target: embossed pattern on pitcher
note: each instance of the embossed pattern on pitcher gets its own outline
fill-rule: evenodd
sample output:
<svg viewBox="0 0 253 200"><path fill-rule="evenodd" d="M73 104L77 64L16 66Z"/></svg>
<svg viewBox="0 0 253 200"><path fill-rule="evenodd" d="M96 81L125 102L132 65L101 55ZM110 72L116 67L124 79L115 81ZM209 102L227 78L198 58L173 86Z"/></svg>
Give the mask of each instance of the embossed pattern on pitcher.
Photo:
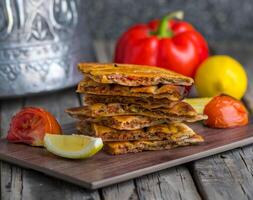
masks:
<svg viewBox="0 0 253 200"><path fill-rule="evenodd" d="M76 70L75 66L80 60L87 59L94 59L89 37L85 28L85 24L79 22L79 17L85 17L78 9L84 1L76 0L1 0L0 3L0 97L4 97L29 94L48 91L68 87L77 83L80 78ZM77 35L77 30L83 29L83 36ZM80 43L81 38L86 40Z"/></svg>

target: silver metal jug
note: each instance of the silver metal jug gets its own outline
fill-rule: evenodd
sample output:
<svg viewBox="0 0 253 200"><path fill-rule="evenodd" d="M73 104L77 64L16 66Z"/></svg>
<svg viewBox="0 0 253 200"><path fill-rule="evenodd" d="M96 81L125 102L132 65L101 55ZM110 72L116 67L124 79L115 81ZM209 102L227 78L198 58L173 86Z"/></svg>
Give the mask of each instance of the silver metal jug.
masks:
<svg viewBox="0 0 253 200"><path fill-rule="evenodd" d="M3 98L33 94L66 88L75 85L81 78L76 68L76 64L81 61L94 61L95 57L85 20L85 13L83 7L85 1L81 0L0 0L0 98Z"/></svg>

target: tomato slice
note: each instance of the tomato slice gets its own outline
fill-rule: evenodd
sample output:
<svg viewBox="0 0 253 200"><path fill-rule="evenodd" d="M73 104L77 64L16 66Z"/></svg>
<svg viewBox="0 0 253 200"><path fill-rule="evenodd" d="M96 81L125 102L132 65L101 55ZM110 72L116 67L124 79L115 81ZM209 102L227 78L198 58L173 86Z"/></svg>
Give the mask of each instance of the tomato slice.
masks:
<svg viewBox="0 0 253 200"><path fill-rule="evenodd" d="M8 133L7 138L8 141L18 143L24 143L29 144L35 146L43 146L44 142L43 143L45 133L57 134L61 134L61 128L59 124L52 114L41 108L29 107L23 109L15 115L12 119Z"/></svg>
<svg viewBox="0 0 253 200"><path fill-rule="evenodd" d="M244 106L240 101L235 99L232 97L225 95L220 95L215 97L206 105L204 110L204 114L208 116L208 118L205 122L205 124L211 127L218 128L229 128L238 126L242 126L248 124L248 114L247 110Z"/></svg>

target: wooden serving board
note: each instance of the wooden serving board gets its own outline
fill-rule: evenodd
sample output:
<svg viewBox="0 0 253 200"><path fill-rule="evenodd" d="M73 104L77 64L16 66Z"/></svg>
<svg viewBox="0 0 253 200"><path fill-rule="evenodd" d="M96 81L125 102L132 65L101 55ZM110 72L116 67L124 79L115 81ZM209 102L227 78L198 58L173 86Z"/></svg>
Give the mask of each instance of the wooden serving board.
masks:
<svg viewBox="0 0 253 200"><path fill-rule="evenodd" d="M162 151L153 151L131 154L112 156L107 154L102 151L90 158L85 160L72 160L61 158L49 153L46 149L19 144L8 143L5 139L0 139L0 159L12 163L22 166L26 168L33 169L54 177L82 186L89 189L94 189L102 187L137 177L160 170L178 165L229 150L253 143L253 124L252 120L248 126L231 129L213 129L205 127L200 124L196 124L191 127L198 133L204 136L205 140L203 144L195 146L182 147L170 150ZM73 125L67 125L64 132L73 132Z"/></svg>

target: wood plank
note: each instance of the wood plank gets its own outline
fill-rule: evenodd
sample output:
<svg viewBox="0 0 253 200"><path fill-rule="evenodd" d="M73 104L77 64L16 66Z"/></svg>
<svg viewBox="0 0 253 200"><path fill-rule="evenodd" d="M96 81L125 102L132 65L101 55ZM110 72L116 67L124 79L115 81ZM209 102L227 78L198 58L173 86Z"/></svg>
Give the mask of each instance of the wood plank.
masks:
<svg viewBox="0 0 253 200"><path fill-rule="evenodd" d="M246 94L243 99L245 103L246 104L248 109L251 113L252 115L253 111L253 76L252 78L253 71L253 67L252 69L253 63L253 59L249 59L251 58L247 59L245 66L246 66L246 70L248 75L248 86ZM250 52L253 53L253 50ZM252 54L251 55L252 57Z"/></svg>
<svg viewBox="0 0 253 200"><path fill-rule="evenodd" d="M40 173L33 171L24 170L23 187L22 199L60 199L67 200L71 199L80 200L89 200L91 199L98 200L100 199L99 195L97 191L88 191L72 184L67 183L63 181L49 177Z"/></svg>
<svg viewBox="0 0 253 200"><path fill-rule="evenodd" d="M49 199L47 198L55 199L90 199L99 200L100 198L97 190L92 192L80 188L80 187L72 185L62 181L49 177L37 172L29 170L23 170L23 186L22 199ZM25 104L27 106L37 106L42 107L48 110L58 119L60 123L70 123L74 120L64 113L64 109L70 107L79 106L80 102L78 96L75 92L74 88L71 89L62 91L53 94L49 94L41 96L31 97L26 99Z"/></svg>
<svg viewBox="0 0 253 200"><path fill-rule="evenodd" d="M252 172L252 163L253 157L252 150L253 146L252 145L234 150L223 154L210 157L193 163L192 168L192 172L194 175L194 179L197 183L200 192L202 196L206 199L252 199L253 195L251 188L253 183ZM252 86L253 82L253 77L250 75L253 74L252 66L253 62L252 55L253 51L251 43L233 42L229 42L213 42L212 45L214 50L216 54L226 54L236 58L242 63L246 70L248 75L248 89L246 94L244 98L244 101L251 112L253 111L253 90Z"/></svg>
<svg viewBox="0 0 253 200"><path fill-rule="evenodd" d="M220 155L213 156L209 158L201 160L195 163L193 170L195 174L195 179L197 183L202 195L204 199L214 199L218 200L227 199L239 199L241 200L252 199L253 195L253 191L252 190L253 184L252 169L250 169L252 165L252 160L253 156L251 156L252 152L252 146L250 146L245 148L227 152Z"/></svg>
<svg viewBox="0 0 253 200"><path fill-rule="evenodd" d="M117 156L109 155L102 151L87 160L77 160L75 162L52 155L42 148L31 147L26 145L9 143L4 140L0 140L0 158L13 163L42 172L51 176L71 182L87 188L95 189L117 183L137 177L154 172L185 163L242 146L250 144L253 142L253 122L252 120L248 126L231 129L212 129L199 124L192 125L193 129L205 138L205 142L201 144L193 146L189 146L172 149L168 151L157 151L143 152L136 154L128 154Z"/></svg>
<svg viewBox="0 0 253 200"><path fill-rule="evenodd" d="M138 195L137 194L135 186L133 180L129 181L128 181L110 186L103 188L102 189L102 193L103 199L110 200L135 200L139 199Z"/></svg>
<svg viewBox="0 0 253 200"><path fill-rule="evenodd" d="M1 162L1 199L3 200L22 199L22 169L19 167L3 162Z"/></svg>
<svg viewBox="0 0 253 200"><path fill-rule="evenodd" d="M109 62L110 58L108 58L108 54L110 53L110 49L108 49L106 45L107 45L104 41L100 40L96 40L98 41L94 41L94 47L96 55L98 62L102 62L101 63L105 62Z"/></svg>
<svg viewBox="0 0 253 200"><path fill-rule="evenodd" d="M108 55L107 53L108 58L108 62L113 62L114 57L114 53L115 49L116 41L110 40L112 41L107 41L106 44L107 49L109 49L108 53L107 51Z"/></svg>
<svg viewBox="0 0 253 200"><path fill-rule="evenodd" d="M16 166L1 161L1 169L0 167L1 173L1 199L5 200L6 199L10 200L13 199L21 199L22 187L22 169ZM21 99L14 99L10 100L7 100L1 101L1 115L0 120L1 128L1 137L6 137L9 128L9 124L11 119L14 114L22 108L23 104L23 100Z"/></svg>
<svg viewBox="0 0 253 200"><path fill-rule="evenodd" d="M201 199L197 191L191 176L188 170L183 166L167 169L141 178L136 179L136 183L138 194L141 197L139 198L145 200L152 199L160 199L173 200L177 199L186 200L196 200Z"/></svg>
<svg viewBox="0 0 253 200"><path fill-rule="evenodd" d="M5 100L1 101L1 111L0 115L1 125L1 137L5 137L7 134L9 128L9 124L11 119L17 111L18 112L23 106L23 99L14 99L10 100Z"/></svg>

